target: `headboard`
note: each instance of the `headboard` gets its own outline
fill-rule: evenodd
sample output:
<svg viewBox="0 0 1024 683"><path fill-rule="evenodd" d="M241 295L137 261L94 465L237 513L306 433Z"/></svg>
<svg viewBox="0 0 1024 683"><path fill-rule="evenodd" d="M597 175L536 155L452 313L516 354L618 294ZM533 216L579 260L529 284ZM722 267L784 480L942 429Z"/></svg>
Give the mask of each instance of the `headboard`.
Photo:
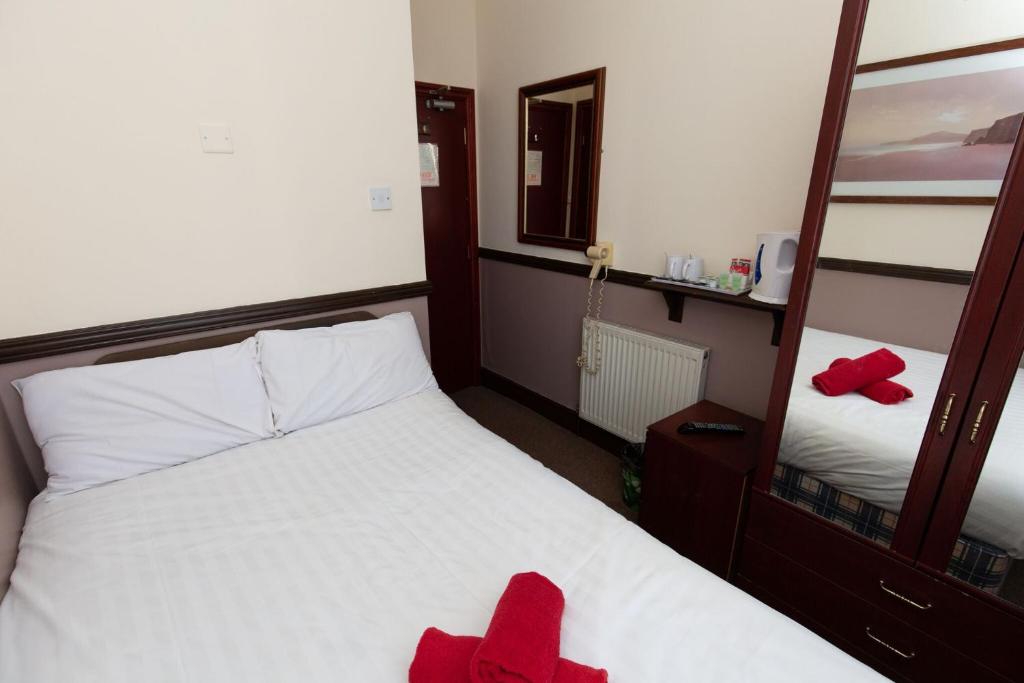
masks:
<svg viewBox="0 0 1024 683"><path fill-rule="evenodd" d="M418 319L421 335L426 343L426 305L421 306L407 300L372 305L370 310L347 311L323 316L296 318L266 322L255 325L220 329L184 335L160 343L140 342L111 347L43 357L0 365L0 599L6 593L10 574L14 565L22 527L29 502L45 485L46 476L41 456L28 428L19 396L10 384L11 380L49 370L143 359L223 346L240 342L261 330L274 329L297 329L329 326L349 322L376 319L378 315L404 310L412 310Z"/></svg>
<svg viewBox="0 0 1024 683"><path fill-rule="evenodd" d="M367 311L355 311L336 315L279 323L269 323L258 326L239 329L228 333L192 338L112 353L102 356L95 361L96 365L145 359L220 347L238 343L264 330L291 330L320 327L328 327L349 322L371 320L378 317Z"/></svg>

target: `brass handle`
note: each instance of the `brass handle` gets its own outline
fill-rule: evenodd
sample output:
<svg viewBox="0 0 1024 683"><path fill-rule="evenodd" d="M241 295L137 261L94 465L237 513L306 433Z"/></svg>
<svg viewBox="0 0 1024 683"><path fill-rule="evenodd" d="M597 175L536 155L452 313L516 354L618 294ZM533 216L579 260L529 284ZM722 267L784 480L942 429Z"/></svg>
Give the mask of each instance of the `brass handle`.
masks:
<svg viewBox="0 0 1024 683"><path fill-rule="evenodd" d="M905 653L874 635L871 631L870 625L865 630L868 637L873 641L879 644L888 650L907 660L914 658L916 656L916 652Z"/></svg>
<svg viewBox="0 0 1024 683"><path fill-rule="evenodd" d="M984 416L988 403L988 401L983 401L980 407L974 422L969 440L969 444L975 444Z"/></svg>
<svg viewBox="0 0 1024 683"><path fill-rule="evenodd" d="M951 393L947 398L942 415L938 431L939 435L943 435L946 428L953 405L956 397L956 393Z"/></svg>
<svg viewBox="0 0 1024 683"><path fill-rule="evenodd" d="M920 610L927 610L933 607L932 603L921 604L891 589L886 586L884 580L879 580L879 586L884 592L896 598L901 601L914 607Z"/></svg>

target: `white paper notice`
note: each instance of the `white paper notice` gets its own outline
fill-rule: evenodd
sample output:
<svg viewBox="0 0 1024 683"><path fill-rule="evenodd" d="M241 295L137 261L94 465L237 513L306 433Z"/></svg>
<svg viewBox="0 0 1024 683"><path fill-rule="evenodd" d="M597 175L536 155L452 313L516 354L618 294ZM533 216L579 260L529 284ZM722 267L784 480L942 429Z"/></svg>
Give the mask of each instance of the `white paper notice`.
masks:
<svg viewBox="0 0 1024 683"><path fill-rule="evenodd" d="M526 169L525 173L527 186L542 186L542 151L527 151L526 162Z"/></svg>
<svg viewBox="0 0 1024 683"><path fill-rule="evenodd" d="M433 143L419 143L419 158L421 187L439 187L439 167L438 146Z"/></svg>

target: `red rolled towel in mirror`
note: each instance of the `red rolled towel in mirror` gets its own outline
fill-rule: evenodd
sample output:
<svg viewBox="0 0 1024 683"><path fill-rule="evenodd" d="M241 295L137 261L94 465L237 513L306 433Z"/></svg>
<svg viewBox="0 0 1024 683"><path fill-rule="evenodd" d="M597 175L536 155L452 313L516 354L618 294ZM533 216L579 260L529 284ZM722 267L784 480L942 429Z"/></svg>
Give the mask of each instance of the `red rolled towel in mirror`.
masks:
<svg viewBox="0 0 1024 683"><path fill-rule="evenodd" d="M830 368L812 377L812 383L819 391L828 396L838 396L890 378L904 371L906 366L901 358L887 349L882 348L860 357Z"/></svg>
<svg viewBox="0 0 1024 683"><path fill-rule="evenodd" d="M470 683L470 662L474 653L480 645L483 639L475 636L454 636L435 628L428 628L422 635L409 671L409 683ZM552 683L607 683L608 677L607 671L593 668L564 659L559 659Z"/></svg>
<svg viewBox="0 0 1024 683"><path fill-rule="evenodd" d="M868 385L857 390L861 395L884 405L893 405L914 396L913 392L907 387L890 380L884 380ZM838 358L831 363L830 368L849 362L852 359L844 358Z"/></svg>
<svg viewBox="0 0 1024 683"><path fill-rule="evenodd" d="M561 619L564 608L564 597L560 589L544 576L534 572L514 574L498 602L490 623L481 643L470 662L470 675L473 683L548 683L553 680L559 659Z"/></svg>

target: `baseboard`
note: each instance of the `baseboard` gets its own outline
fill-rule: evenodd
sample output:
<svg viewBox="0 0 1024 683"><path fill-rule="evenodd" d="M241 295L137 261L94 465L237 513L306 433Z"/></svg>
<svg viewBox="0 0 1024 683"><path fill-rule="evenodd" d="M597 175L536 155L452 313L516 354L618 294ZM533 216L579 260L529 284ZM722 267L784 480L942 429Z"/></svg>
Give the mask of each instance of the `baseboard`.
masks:
<svg viewBox="0 0 1024 683"><path fill-rule="evenodd" d="M575 411L482 366L480 370L481 385L511 399L616 456L620 457L628 442L620 437L581 419Z"/></svg>

